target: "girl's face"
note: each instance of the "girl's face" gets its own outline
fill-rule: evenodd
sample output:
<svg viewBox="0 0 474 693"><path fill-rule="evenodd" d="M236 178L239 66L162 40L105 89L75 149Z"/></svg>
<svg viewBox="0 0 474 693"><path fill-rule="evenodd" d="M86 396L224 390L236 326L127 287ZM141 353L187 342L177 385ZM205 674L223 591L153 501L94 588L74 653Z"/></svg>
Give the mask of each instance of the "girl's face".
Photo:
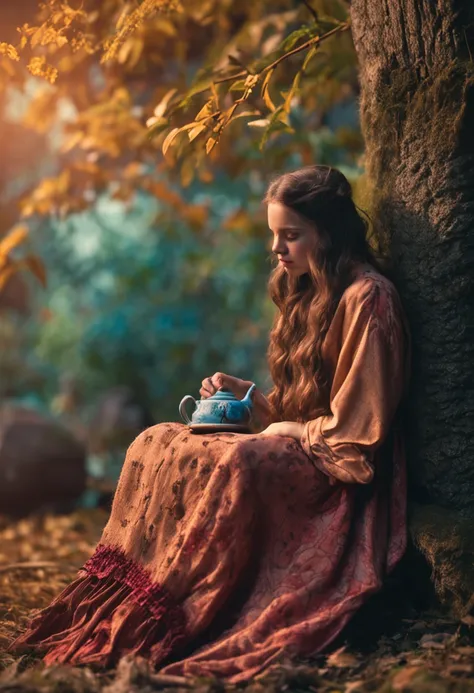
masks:
<svg viewBox="0 0 474 693"><path fill-rule="evenodd" d="M315 225L290 208L279 202L270 202L267 209L268 217L268 225L273 235L272 252L277 255L281 265L289 273L299 276L309 271L308 255L314 250L317 234Z"/></svg>

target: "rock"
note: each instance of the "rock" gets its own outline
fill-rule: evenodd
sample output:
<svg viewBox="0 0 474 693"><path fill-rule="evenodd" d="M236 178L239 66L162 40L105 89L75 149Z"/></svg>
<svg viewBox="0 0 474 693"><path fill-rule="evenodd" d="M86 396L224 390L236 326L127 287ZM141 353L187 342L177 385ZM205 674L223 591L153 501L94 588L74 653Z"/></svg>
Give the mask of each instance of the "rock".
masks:
<svg viewBox="0 0 474 693"><path fill-rule="evenodd" d="M32 410L16 406L6 405L0 407L0 513L17 518L39 511L69 512L74 506L74 502L84 491L86 484L86 449L67 429L56 422Z"/></svg>
<svg viewBox="0 0 474 693"><path fill-rule="evenodd" d="M90 422L89 429L90 435L89 448L92 453L99 453L116 449L126 449L138 434L147 428L156 423L147 408L141 403L132 389L126 386L118 386L104 391L98 400Z"/></svg>
<svg viewBox="0 0 474 693"><path fill-rule="evenodd" d="M421 554L431 570L431 580L438 603L454 616L459 617L466 616L474 607L474 528L470 519L460 517L456 511L434 505L422 505L411 502L409 516L409 531L414 548Z"/></svg>

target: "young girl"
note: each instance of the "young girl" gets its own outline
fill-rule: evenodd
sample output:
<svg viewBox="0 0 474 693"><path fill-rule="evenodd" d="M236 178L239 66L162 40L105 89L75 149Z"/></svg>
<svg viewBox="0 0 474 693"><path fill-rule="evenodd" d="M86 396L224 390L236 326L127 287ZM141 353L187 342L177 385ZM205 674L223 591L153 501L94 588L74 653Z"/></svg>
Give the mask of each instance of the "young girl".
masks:
<svg viewBox="0 0 474 693"><path fill-rule="evenodd" d="M9 651L37 650L47 664L63 662L111 667L127 652L143 656L164 674L215 675L236 683L247 680L273 662L318 652L334 639L364 601L378 589L404 552L406 540L405 464L400 425L400 406L409 374L410 338L396 288L378 269L366 240L366 227L353 202L349 183L337 169L314 165L280 177L270 185L266 198L268 221L278 265L270 275L269 292L278 309L270 338L268 361L274 385L267 398L257 389L254 404L263 430L250 434L220 433L195 435L182 423L162 423L145 430L129 447L116 491L111 514L98 546L72 583L32 620L26 632L14 642ZM200 395L206 398L223 386L242 397L251 383L219 372L203 381Z"/></svg>

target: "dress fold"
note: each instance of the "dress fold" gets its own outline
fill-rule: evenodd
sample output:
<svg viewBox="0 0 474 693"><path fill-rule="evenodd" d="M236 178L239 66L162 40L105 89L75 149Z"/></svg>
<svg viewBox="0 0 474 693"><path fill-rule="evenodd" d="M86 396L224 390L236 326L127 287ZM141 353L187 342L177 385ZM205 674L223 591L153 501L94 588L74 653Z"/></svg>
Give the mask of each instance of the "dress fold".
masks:
<svg viewBox="0 0 474 693"><path fill-rule="evenodd" d="M120 657L129 652L146 655L154 665L159 665L172 652L177 651L182 643L186 641L186 625L184 612L160 584L153 584L141 566L126 558L124 552L109 546L99 545L94 554L85 564L79 575L52 603L30 622L28 630L17 643L17 647L37 646L38 650L45 652L44 661L48 664L65 662L87 664L99 663L104 666L114 666Z"/></svg>

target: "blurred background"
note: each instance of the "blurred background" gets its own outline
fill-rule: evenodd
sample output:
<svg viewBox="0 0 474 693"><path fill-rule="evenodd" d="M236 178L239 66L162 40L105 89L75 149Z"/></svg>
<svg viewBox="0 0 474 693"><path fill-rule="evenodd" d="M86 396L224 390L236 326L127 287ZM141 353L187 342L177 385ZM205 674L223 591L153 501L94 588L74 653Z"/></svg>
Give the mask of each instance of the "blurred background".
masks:
<svg viewBox="0 0 474 693"><path fill-rule="evenodd" d="M234 119L209 154L198 138L185 137L163 154L166 127L160 129L164 108L174 88L188 99L176 116L179 126L190 121L209 98L195 87L221 62L233 63L235 68L297 46L317 30L324 33L343 22L348 8L344 2L258 3L189 3L184 12L153 15L122 38L112 61L102 62L99 48L117 22L118 2L82 3L83 14L73 15L70 26L54 16L55 2L40 12L36 1L0 4L1 43L0 140L3 161L0 173L0 239L11 238L9 260L16 268L0 280L0 475L5 491L0 493L0 511L21 516L32 511L109 504L127 446L142 429L158 422L179 420L178 403L186 393L198 398L202 379L218 370L253 381L266 392L271 386L266 363L266 347L275 308L267 296L271 240L261 200L271 176L309 163L332 164L344 171L360 195L362 143L357 114L358 87L355 58L349 32L331 37L307 61L301 83L293 80L307 54L296 55L279 64L264 102L284 99L283 119ZM20 61L10 51L22 41ZM48 492L41 491L39 479L48 479ZM150 117L156 133L150 138Z"/></svg>

